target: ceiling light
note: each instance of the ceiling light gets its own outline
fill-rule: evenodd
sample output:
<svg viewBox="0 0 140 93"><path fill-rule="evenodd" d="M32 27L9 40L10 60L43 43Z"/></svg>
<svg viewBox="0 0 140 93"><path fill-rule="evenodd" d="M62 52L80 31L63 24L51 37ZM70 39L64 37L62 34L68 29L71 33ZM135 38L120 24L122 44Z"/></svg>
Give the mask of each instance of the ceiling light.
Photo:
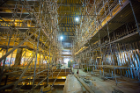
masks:
<svg viewBox="0 0 140 93"><path fill-rule="evenodd" d="M63 40L63 36L60 36L60 39Z"/></svg>
<svg viewBox="0 0 140 93"><path fill-rule="evenodd" d="M79 21L79 17L76 17L75 20L77 23Z"/></svg>
<svg viewBox="0 0 140 93"><path fill-rule="evenodd" d="M67 62L71 59L67 58L64 58L64 62L67 64L69 63Z"/></svg>

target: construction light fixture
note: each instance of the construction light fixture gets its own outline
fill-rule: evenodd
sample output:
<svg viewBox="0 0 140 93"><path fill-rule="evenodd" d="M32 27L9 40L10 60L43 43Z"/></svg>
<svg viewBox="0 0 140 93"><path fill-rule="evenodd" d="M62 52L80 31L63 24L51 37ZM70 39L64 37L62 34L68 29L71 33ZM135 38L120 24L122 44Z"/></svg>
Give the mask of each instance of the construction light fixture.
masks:
<svg viewBox="0 0 140 93"><path fill-rule="evenodd" d="M63 36L60 36L60 40L63 40Z"/></svg>
<svg viewBox="0 0 140 93"><path fill-rule="evenodd" d="M77 23L79 21L79 17L76 17L75 20Z"/></svg>
<svg viewBox="0 0 140 93"><path fill-rule="evenodd" d="M64 63L68 64L68 61L71 59L67 58L64 58Z"/></svg>

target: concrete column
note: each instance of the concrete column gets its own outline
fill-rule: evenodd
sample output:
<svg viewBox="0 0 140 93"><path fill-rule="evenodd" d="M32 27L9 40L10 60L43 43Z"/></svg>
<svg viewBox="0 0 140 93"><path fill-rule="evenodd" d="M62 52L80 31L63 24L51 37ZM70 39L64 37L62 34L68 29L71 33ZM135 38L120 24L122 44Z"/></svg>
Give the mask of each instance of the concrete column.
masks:
<svg viewBox="0 0 140 93"><path fill-rule="evenodd" d="M15 64L15 66L20 65L22 56L23 49L22 48L18 48L17 51L15 62L14 66Z"/></svg>

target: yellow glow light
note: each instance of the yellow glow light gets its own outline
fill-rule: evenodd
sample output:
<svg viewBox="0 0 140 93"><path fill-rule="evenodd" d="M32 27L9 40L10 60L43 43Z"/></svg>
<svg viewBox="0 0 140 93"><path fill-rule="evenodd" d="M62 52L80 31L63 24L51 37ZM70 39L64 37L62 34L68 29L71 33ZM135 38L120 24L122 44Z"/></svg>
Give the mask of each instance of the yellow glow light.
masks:
<svg viewBox="0 0 140 93"><path fill-rule="evenodd" d="M63 77L60 78L65 79L67 78L63 76Z"/></svg>
<svg viewBox="0 0 140 93"><path fill-rule="evenodd" d="M16 21L14 24L17 25Z"/></svg>

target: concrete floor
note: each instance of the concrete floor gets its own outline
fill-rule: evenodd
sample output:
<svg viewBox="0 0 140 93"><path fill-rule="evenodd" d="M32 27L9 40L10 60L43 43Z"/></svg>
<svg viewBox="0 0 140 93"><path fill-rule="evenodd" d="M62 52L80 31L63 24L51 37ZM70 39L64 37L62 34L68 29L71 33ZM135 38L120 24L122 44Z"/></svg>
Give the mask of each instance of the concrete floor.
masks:
<svg viewBox="0 0 140 93"><path fill-rule="evenodd" d="M52 93L63 93L63 87L56 87L58 88L54 88L52 91Z"/></svg>
<svg viewBox="0 0 140 93"><path fill-rule="evenodd" d="M96 93L121 93L119 92L111 92L115 90L114 89L122 91L124 93L140 93L140 87L138 83L131 83L136 80L124 77L125 78L121 79L118 80L122 82L123 80L123 83L119 83L116 87L116 83L115 80L111 80L107 79L109 80L104 80L99 77L92 75L91 76L91 72L87 72L89 73L83 71L82 69L79 69L79 76L81 77L85 77L85 75L88 79L89 78L92 83L93 84L88 84L87 82L87 85ZM56 87L58 88L54 88L52 92L53 93L63 93L63 87ZM78 69L73 69L74 74L76 74L77 70ZM64 65L62 68L66 68Z"/></svg>
<svg viewBox="0 0 140 93"><path fill-rule="evenodd" d="M84 70L79 69L79 76L85 76L89 78L91 80L92 84L89 84L89 85L94 92L97 93L113 93L112 91L114 91L114 89L119 90L125 93L140 93L140 87L138 83L131 83L135 81L136 81L136 80L124 77L125 78L121 79L118 80L124 83L119 83L116 87L116 83L115 80L104 80L99 77L91 75L91 72L87 72L89 73L82 71ZM73 69L73 72L76 73L77 71L77 69ZM115 93L117 92L113 92Z"/></svg>

